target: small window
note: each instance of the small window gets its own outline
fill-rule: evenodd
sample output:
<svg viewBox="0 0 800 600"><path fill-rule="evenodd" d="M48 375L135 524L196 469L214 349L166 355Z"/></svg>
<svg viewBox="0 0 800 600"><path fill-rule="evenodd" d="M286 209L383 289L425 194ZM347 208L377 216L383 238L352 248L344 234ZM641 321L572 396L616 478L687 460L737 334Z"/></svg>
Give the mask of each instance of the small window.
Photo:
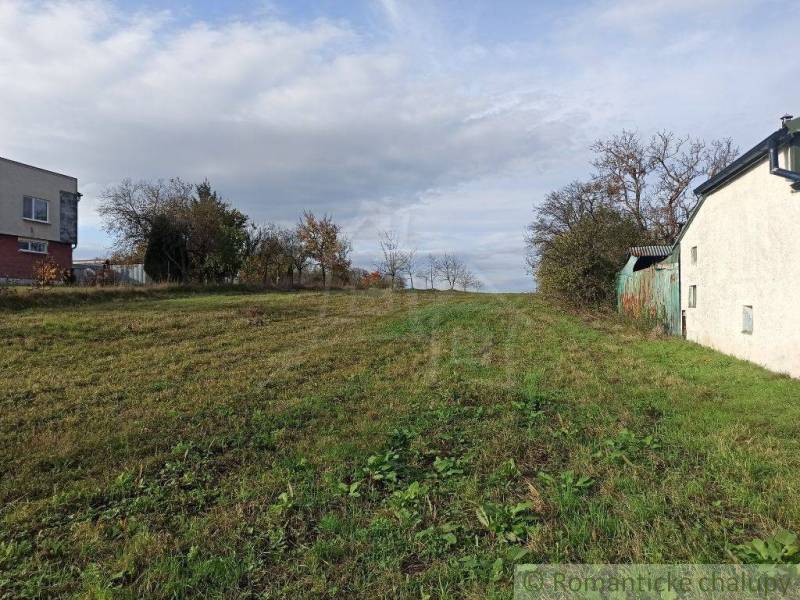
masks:
<svg viewBox="0 0 800 600"><path fill-rule="evenodd" d="M18 239L18 251L42 254L46 254L48 250L48 244L46 241L26 239Z"/></svg>
<svg viewBox="0 0 800 600"><path fill-rule="evenodd" d="M695 308L697 304L697 285L693 285L689 287L689 291L688 306L691 308Z"/></svg>
<svg viewBox="0 0 800 600"><path fill-rule="evenodd" d="M49 222L49 205L48 201L40 198L25 196L23 199L23 218L25 219L47 223Z"/></svg>
<svg viewBox="0 0 800 600"><path fill-rule="evenodd" d="M691 263L693 265L697 264L697 246L693 246L690 251Z"/></svg>
<svg viewBox="0 0 800 600"><path fill-rule="evenodd" d="M747 334L753 334L753 307L748 305L743 306L742 319L742 333Z"/></svg>

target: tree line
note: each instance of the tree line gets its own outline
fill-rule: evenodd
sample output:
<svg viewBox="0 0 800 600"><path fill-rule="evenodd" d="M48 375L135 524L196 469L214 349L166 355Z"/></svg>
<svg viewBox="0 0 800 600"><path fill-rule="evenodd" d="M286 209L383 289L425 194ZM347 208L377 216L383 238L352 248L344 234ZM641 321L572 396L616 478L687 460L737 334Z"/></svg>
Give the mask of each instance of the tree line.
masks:
<svg viewBox="0 0 800 600"><path fill-rule="evenodd" d="M614 299L616 277L631 246L654 244L672 245L697 202L691 191L700 178L712 177L735 159L738 153L730 138L708 142L688 136L681 137L669 131L661 131L646 139L636 132L624 131L591 145L593 173L585 180L576 180L560 189L550 192L534 210L535 216L526 231L527 263L541 291L579 305L610 303Z"/></svg>
<svg viewBox="0 0 800 600"><path fill-rule="evenodd" d="M415 288L414 277L425 282L421 289L436 289L437 282L441 282L450 290L459 289L466 291L473 289L477 291L482 288L482 283L462 259L454 254L445 252L440 254L430 253L423 259L419 258L416 248L404 249L399 242L397 234L392 231L383 231L380 235L379 244L381 252L381 257L372 276L378 275L383 278L385 286L393 289L406 286L409 281L411 288Z"/></svg>
<svg viewBox="0 0 800 600"><path fill-rule="evenodd" d="M154 281L216 283L237 281L275 287L322 286L382 287L396 289L414 285L414 276L425 281L424 288L434 288L439 280L450 289L479 289L481 285L477 278L460 258L452 254L430 255L424 260L418 259L417 250L402 249L394 232L381 232L380 237L381 258L374 271L353 267L350 259L351 243L339 224L327 215L320 217L305 210L295 227L283 227L272 223L258 225L220 196L207 180L199 184L191 184L177 178L166 181L134 181L127 179L103 192L98 210L115 242L114 263L143 263L146 272Z"/></svg>
<svg viewBox="0 0 800 600"><path fill-rule="evenodd" d="M142 262L148 275L155 281L218 283L236 280L267 285L300 284L306 279L317 278L323 286L347 280L350 267L350 242L330 216L318 217L310 212L304 212L296 228L285 228L272 224L259 226L221 197L208 182L191 184L176 178L165 181L134 181L127 179L103 192L98 210L115 242L114 262Z"/></svg>

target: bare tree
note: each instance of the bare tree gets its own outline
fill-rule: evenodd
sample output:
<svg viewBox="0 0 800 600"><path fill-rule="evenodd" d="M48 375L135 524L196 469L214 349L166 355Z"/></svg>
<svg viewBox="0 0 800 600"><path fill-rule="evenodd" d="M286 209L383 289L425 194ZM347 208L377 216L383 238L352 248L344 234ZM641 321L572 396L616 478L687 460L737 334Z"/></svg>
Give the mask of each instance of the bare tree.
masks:
<svg viewBox="0 0 800 600"><path fill-rule="evenodd" d="M446 282L450 290L453 290L460 280L466 268L465 264L455 255L448 253L444 253L439 260L439 272Z"/></svg>
<svg viewBox="0 0 800 600"><path fill-rule="evenodd" d="M389 278L391 283L391 288L394 289L396 282L401 275L409 269L409 253L405 251L401 248L396 236L393 231L381 231L379 242L382 254L382 258L376 266L377 270L383 275Z"/></svg>
<svg viewBox="0 0 800 600"><path fill-rule="evenodd" d="M658 132L645 144L636 132L624 131L622 133L597 142L591 147L596 156L592 164L597 170L594 180L610 203L631 216L642 230L650 233L654 242L672 243L697 202L691 191L693 184L701 177L710 177L717 173L734 159L738 152L730 139L713 141L709 144L689 136L681 137L669 131Z"/></svg>
<svg viewBox="0 0 800 600"><path fill-rule="evenodd" d="M422 289L428 289L428 284L430 277L430 273L426 268L420 270L416 273L417 277L418 277L424 281L424 288Z"/></svg>
<svg viewBox="0 0 800 600"><path fill-rule="evenodd" d="M725 138L720 140L714 140L707 146L704 158L704 168L706 175L710 178L715 176L723 169L736 159L739 153L738 147L734 146L732 138Z"/></svg>
<svg viewBox="0 0 800 600"><path fill-rule="evenodd" d="M104 221L104 228L115 240L117 250L126 253L143 254L142 250L147 244L153 224L159 215L164 215L177 224L179 214L185 212L191 201L194 186L176 178L168 181L133 181L127 178L117 185L106 188L101 194L98 212Z"/></svg>
<svg viewBox="0 0 800 600"><path fill-rule="evenodd" d="M466 267L464 267L461 272L458 278L458 284L465 293L468 289L473 288L477 291L482 287L482 283L478 279L473 272Z"/></svg>
<svg viewBox="0 0 800 600"><path fill-rule="evenodd" d="M415 289L414 286L414 279L415 271L417 267L417 249L411 249L406 252L406 260L405 271L409 278L411 290Z"/></svg>
<svg viewBox="0 0 800 600"><path fill-rule="evenodd" d="M536 269L537 259L543 249L559 235L569 231L585 218L592 218L602 206L608 206L609 202L602 185L596 181L588 182L573 181L561 189L548 193L541 205L536 207L536 219L528 225L525 240L528 250L525 259L531 273Z"/></svg>
<svg viewBox="0 0 800 600"><path fill-rule="evenodd" d="M440 262L439 257L433 254L428 254L426 262L427 270L429 275L430 287L431 289L435 289L435 281L438 276L440 272Z"/></svg>
<svg viewBox="0 0 800 600"><path fill-rule="evenodd" d="M646 230L648 224L647 217L648 207L646 197L647 179L652 169L652 162L649 158L647 149L637 133L625 130L621 133L606 140L599 140L590 147L596 155L592 163L597 171L595 181L603 186L608 197L632 216L642 230Z"/></svg>

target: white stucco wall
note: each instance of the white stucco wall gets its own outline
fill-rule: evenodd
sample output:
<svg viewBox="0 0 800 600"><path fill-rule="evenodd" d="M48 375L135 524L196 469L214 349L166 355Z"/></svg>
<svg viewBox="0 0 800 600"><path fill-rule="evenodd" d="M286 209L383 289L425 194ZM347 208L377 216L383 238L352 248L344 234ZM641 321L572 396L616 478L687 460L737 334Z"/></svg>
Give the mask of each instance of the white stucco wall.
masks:
<svg viewBox="0 0 800 600"><path fill-rule="evenodd" d="M762 162L707 197L680 241L681 263L681 304L686 316L687 338L729 354L760 364L772 370L800 377L800 193L792 191L789 181L770 174L766 157ZM742 333L744 305L753 306L753 334ZM697 285L697 307L688 307L690 285ZM690 249L697 245L697 264L692 265ZM783 153L780 163L786 165L787 155Z"/></svg>
<svg viewBox="0 0 800 600"><path fill-rule="evenodd" d="M52 241L60 241L60 191L77 193L77 179L0 158L0 233ZM23 196L32 196L44 199L49 201L49 223L45 224L27 221L22 218Z"/></svg>

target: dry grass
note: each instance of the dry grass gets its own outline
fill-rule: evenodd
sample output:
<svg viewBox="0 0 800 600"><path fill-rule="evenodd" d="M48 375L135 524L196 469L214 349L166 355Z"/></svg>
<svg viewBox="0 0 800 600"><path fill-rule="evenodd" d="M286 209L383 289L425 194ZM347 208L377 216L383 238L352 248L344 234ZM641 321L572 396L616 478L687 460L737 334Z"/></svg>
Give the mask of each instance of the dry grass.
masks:
<svg viewBox="0 0 800 600"><path fill-rule="evenodd" d="M178 597L509 597L513 562L586 561L728 561L731 545L798 525L798 422L800 383L676 339L652 339L607 317L567 314L535 296L365 292L257 294L222 288L211 293L164 289L72 297L65 292L4 303L0 309L2 410L0 414L0 597L80 596L101 598ZM475 515L479 507L490 517L488 527ZM530 503L515 517L510 507ZM518 542L506 539L517 528Z"/></svg>

